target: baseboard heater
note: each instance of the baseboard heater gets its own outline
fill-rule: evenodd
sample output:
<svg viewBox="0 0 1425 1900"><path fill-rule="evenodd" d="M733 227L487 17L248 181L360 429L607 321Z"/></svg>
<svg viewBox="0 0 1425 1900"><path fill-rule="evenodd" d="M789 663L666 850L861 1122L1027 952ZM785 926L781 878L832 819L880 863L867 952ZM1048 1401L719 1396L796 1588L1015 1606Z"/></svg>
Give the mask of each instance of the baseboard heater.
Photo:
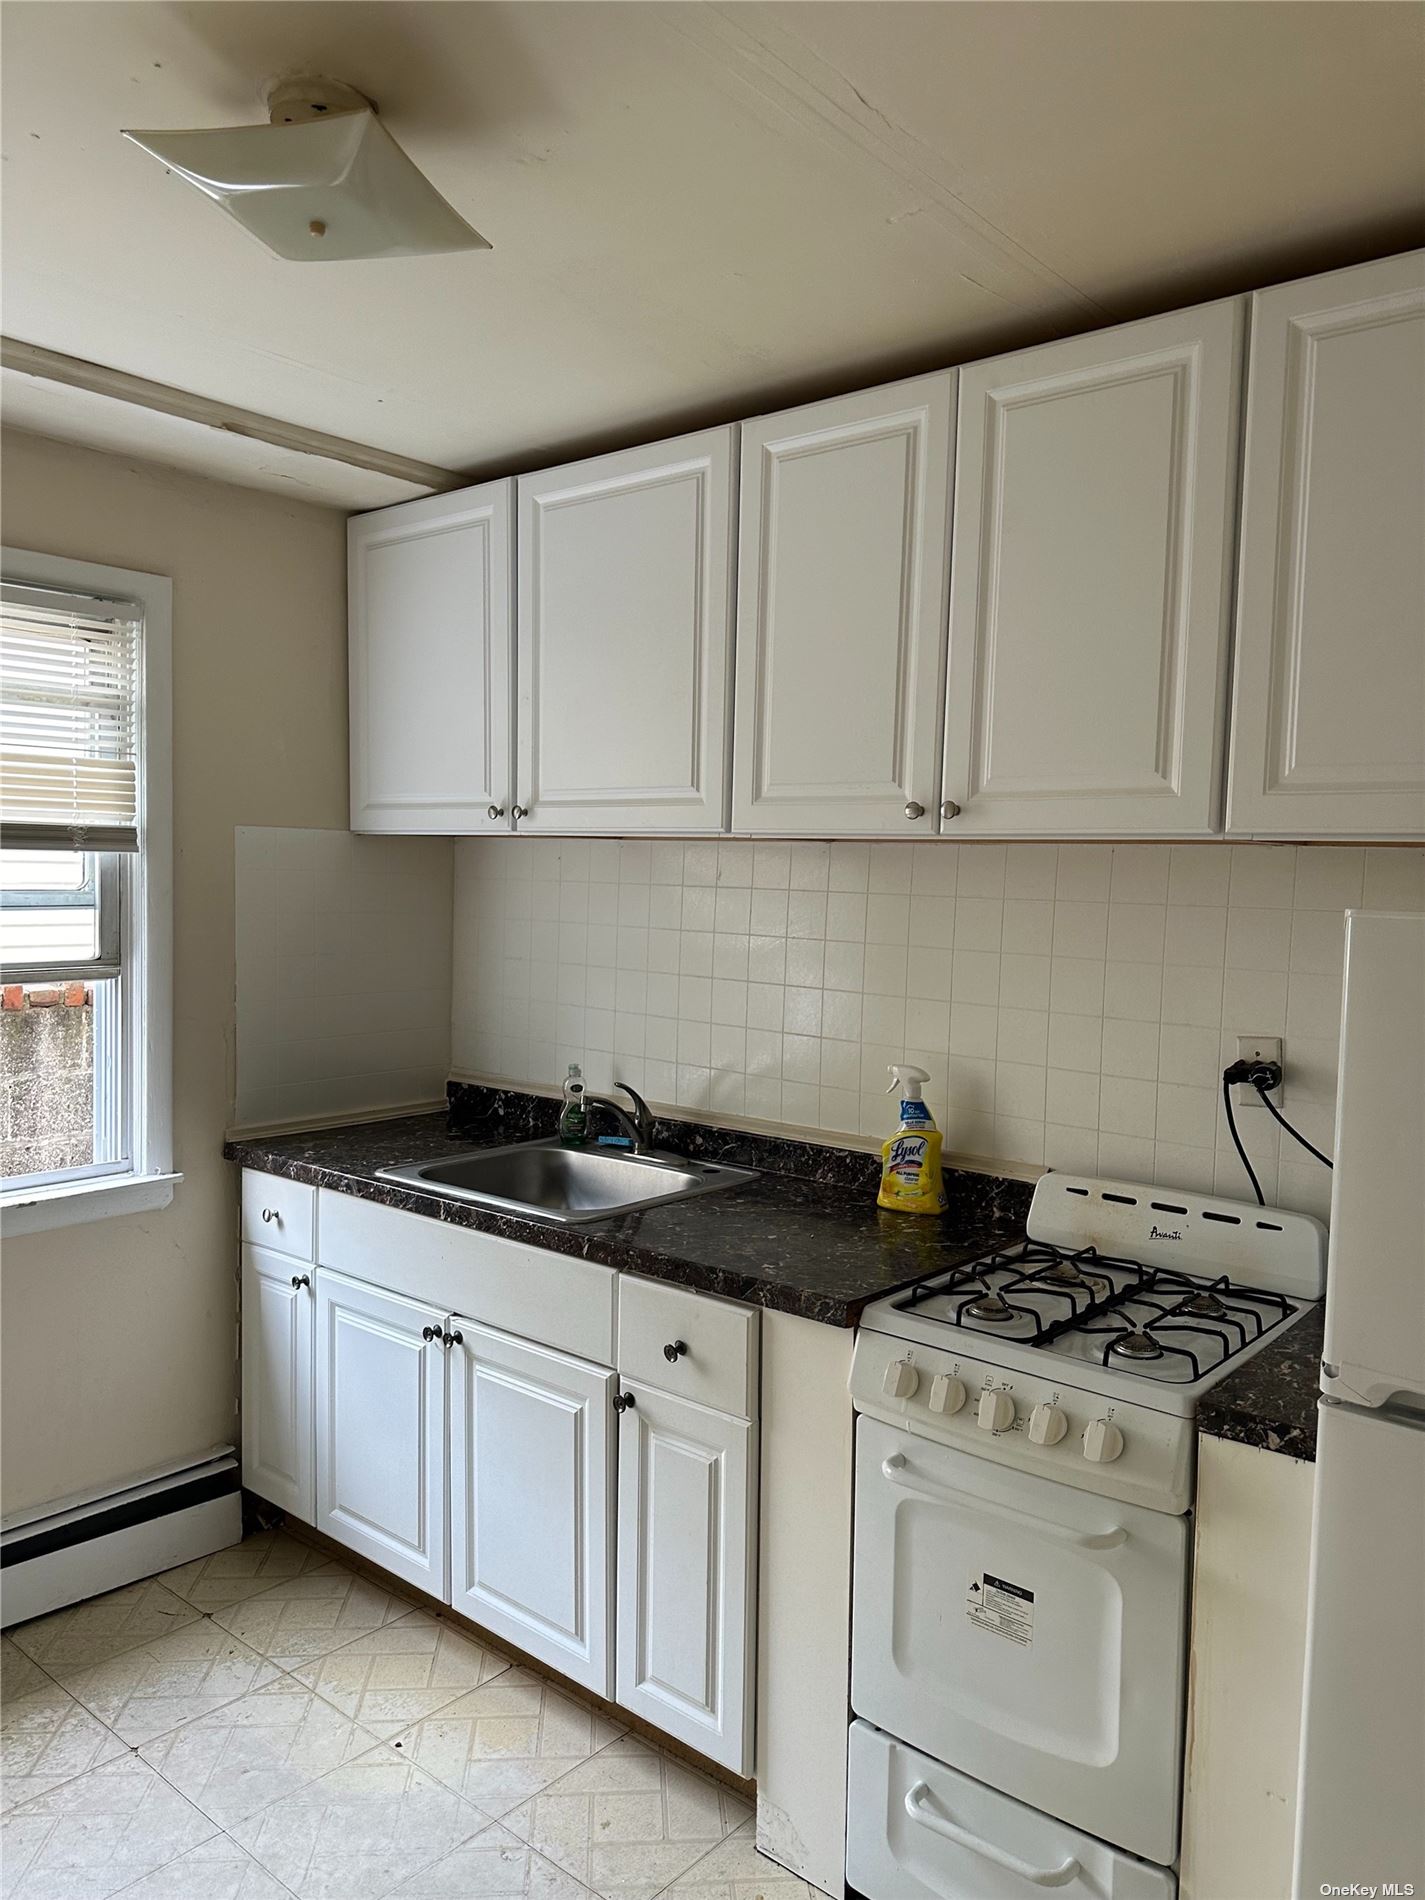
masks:
<svg viewBox="0 0 1425 1900"><path fill-rule="evenodd" d="M198 1463L148 1476L114 1492L64 1501L22 1521L11 1520L0 1533L0 1625L13 1625L212 1553L238 1541L241 1535L240 1477L237 1457L225 1446Z"/></svg>

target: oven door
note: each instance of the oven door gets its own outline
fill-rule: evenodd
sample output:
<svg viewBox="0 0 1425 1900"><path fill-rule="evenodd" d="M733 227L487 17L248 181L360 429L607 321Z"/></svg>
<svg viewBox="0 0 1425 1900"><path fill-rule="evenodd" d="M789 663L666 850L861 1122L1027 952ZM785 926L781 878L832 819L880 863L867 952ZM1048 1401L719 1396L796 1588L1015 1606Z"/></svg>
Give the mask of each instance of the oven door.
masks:
<svg viewBox="0 0 1425 1900"><path fill-rule="evenodd" d="M1183 1720L1188 1520L1103 1498L991 1463L861 1417L857 1437L852 1697L855 1713L924 1752L1023 1802L1151 1860L1170 1864L1177 1846Z"/></svg>

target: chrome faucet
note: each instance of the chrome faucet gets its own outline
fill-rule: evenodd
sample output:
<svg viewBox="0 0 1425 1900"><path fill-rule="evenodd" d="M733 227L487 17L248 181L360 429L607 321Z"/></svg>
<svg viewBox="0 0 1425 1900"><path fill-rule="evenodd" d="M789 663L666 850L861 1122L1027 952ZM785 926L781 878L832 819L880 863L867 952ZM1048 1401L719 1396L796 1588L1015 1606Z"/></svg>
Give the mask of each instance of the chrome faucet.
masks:
<svg viewBox="0 0 1425 1900"><path fill-rule="evenodd" d="M630 1085L616 1084L616 1089L629 1097L633 1106L631 1114L618 1102L608 1096L586 1093L585 1102L588 1109L602 1109L611 1116L620 1130L629 1141L634 1154L647 1154L652 1150L654 1139L654 1117L646 1102Z"/></svg>

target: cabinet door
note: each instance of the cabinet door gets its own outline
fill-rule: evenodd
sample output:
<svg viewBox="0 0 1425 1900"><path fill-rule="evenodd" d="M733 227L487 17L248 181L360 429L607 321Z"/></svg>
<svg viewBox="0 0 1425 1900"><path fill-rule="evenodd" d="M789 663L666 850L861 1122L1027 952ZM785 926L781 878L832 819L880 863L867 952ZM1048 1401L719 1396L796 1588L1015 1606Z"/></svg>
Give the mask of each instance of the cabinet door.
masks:
<svg viewBox="0 0 1425 1900"><path fill-rule="evenodd" d="M519 794L521 830L719 832L727 823L731 571L733 555L734 430L724 428L519 479Z"/></svg>
<svg viewBox="0 0 1425 1900"><path fill-rule="evenodd" d="M314 1517L313 1306L312 1266L266 1250L244 1245L241 1269L242 1325L242 1418L241 1425L243 1486L309 1525Z"/></svg>
<svg viewBox="0 0 1425 1900"><path fill-rule="evenodd" d="M358 516L349 523L349 637L352 829L360 831L461 834L508 829L511 788L513 483L502 481Z"/></svg>
<svg viewBox="0 0 1425 1900"><path fill-rule="evenodd" d="M738 831L926 836L933 832L939 769L949 543L949 494L955 373L947 372L756 420L743 426L733 824Z"/></svg>
<svg viewBox="0 0 1425 1900"><path fill-rule="evenodd" d="M1372 836L1402 838L1425 836L1425 371L1425 251L1262 291L1253 300L1228 825L1233 833L1274 837Z"/></svg>
<svg viewBox="0 0 1425 1900"><path fill-rule="evenodd" d="M451 1323L460 1340L451 1353L451 1607L602 1696L610 1695L610 1650L613 1474L610 1426L614 1373L569 1356L517 1340L462 1318Z"/></svg>
<svg viewBox="0 0 1425 1900"><path fill-rule="evenodd" d="M618 1592L616 1702L737 1773L750 1776L753 1763L753 1690L755 1659L755 1431L752 1424L625 1381L625 1395L633 1401L619 1422Z"/></svg>
<svg viewBox="0 0 1425 1900"><path fill-rule="evenodd" d="M961 371L942 828L949 836L1206 835L1218 826L1236 486L1243 303L1233 300L1003 357Z"/></svg>
<svg viewBox="0 0 1425 1900"><path fill-rule="evenodd" d="M446 1349L441 1345L442 1315L430 1308L319 1268L317 1275L316 1390L317 1528L437 1598L446 1596L446 1455L445 1424Z"/></svg>

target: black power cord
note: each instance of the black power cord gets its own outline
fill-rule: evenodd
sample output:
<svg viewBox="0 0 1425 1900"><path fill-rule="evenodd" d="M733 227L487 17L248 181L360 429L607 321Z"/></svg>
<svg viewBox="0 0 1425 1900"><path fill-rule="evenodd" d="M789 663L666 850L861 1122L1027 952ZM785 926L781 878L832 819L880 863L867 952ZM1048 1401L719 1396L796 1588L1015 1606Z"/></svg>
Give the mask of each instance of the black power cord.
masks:
<svg viewBox="0 0 1425 1900"><path fill-rule="evenodd" d="M1258 1206L1265 1206L1265 1200L1260 1184L1241 1139L1236 1125L1231 1090L1234 1080L1246 1080L1245 1076L1234 1078L1234 1069L1246 1068L1245 1064L1237 1063L1223 1073L1222 1092L1227 1122L1234 1146L1250 1181Z"/></svg>
<svg viewBox="0 0 1425 1900"><path fill-rule="evenodd" d="M1271 1101L1267 1091L1281 1087L1282 1069L1278 1062L1239 1060L1224 1070L1222 1081L1224 1109L1233 1143L1253 1189L1258 1205L1265 1205L1261 1186L1242 1142L1236 1125L1231 1090L1234 1085L1247 1084L1255 1089L1260 1100L1280 1126L1327 1168L1333 1168L1333 1162L1294 1128Z"/></svg>
<svg viewBox="0 0 1425 1900"><path fill-rule="evenodd" d="M1329 1169L1335 1168L1333 1161L1296 1130L1280 1113L1273 1102L1269 1099L1263 1084L1259 1082L1253 1082L1262 1102L1280 1126L1314 1157Z"/></svg>

